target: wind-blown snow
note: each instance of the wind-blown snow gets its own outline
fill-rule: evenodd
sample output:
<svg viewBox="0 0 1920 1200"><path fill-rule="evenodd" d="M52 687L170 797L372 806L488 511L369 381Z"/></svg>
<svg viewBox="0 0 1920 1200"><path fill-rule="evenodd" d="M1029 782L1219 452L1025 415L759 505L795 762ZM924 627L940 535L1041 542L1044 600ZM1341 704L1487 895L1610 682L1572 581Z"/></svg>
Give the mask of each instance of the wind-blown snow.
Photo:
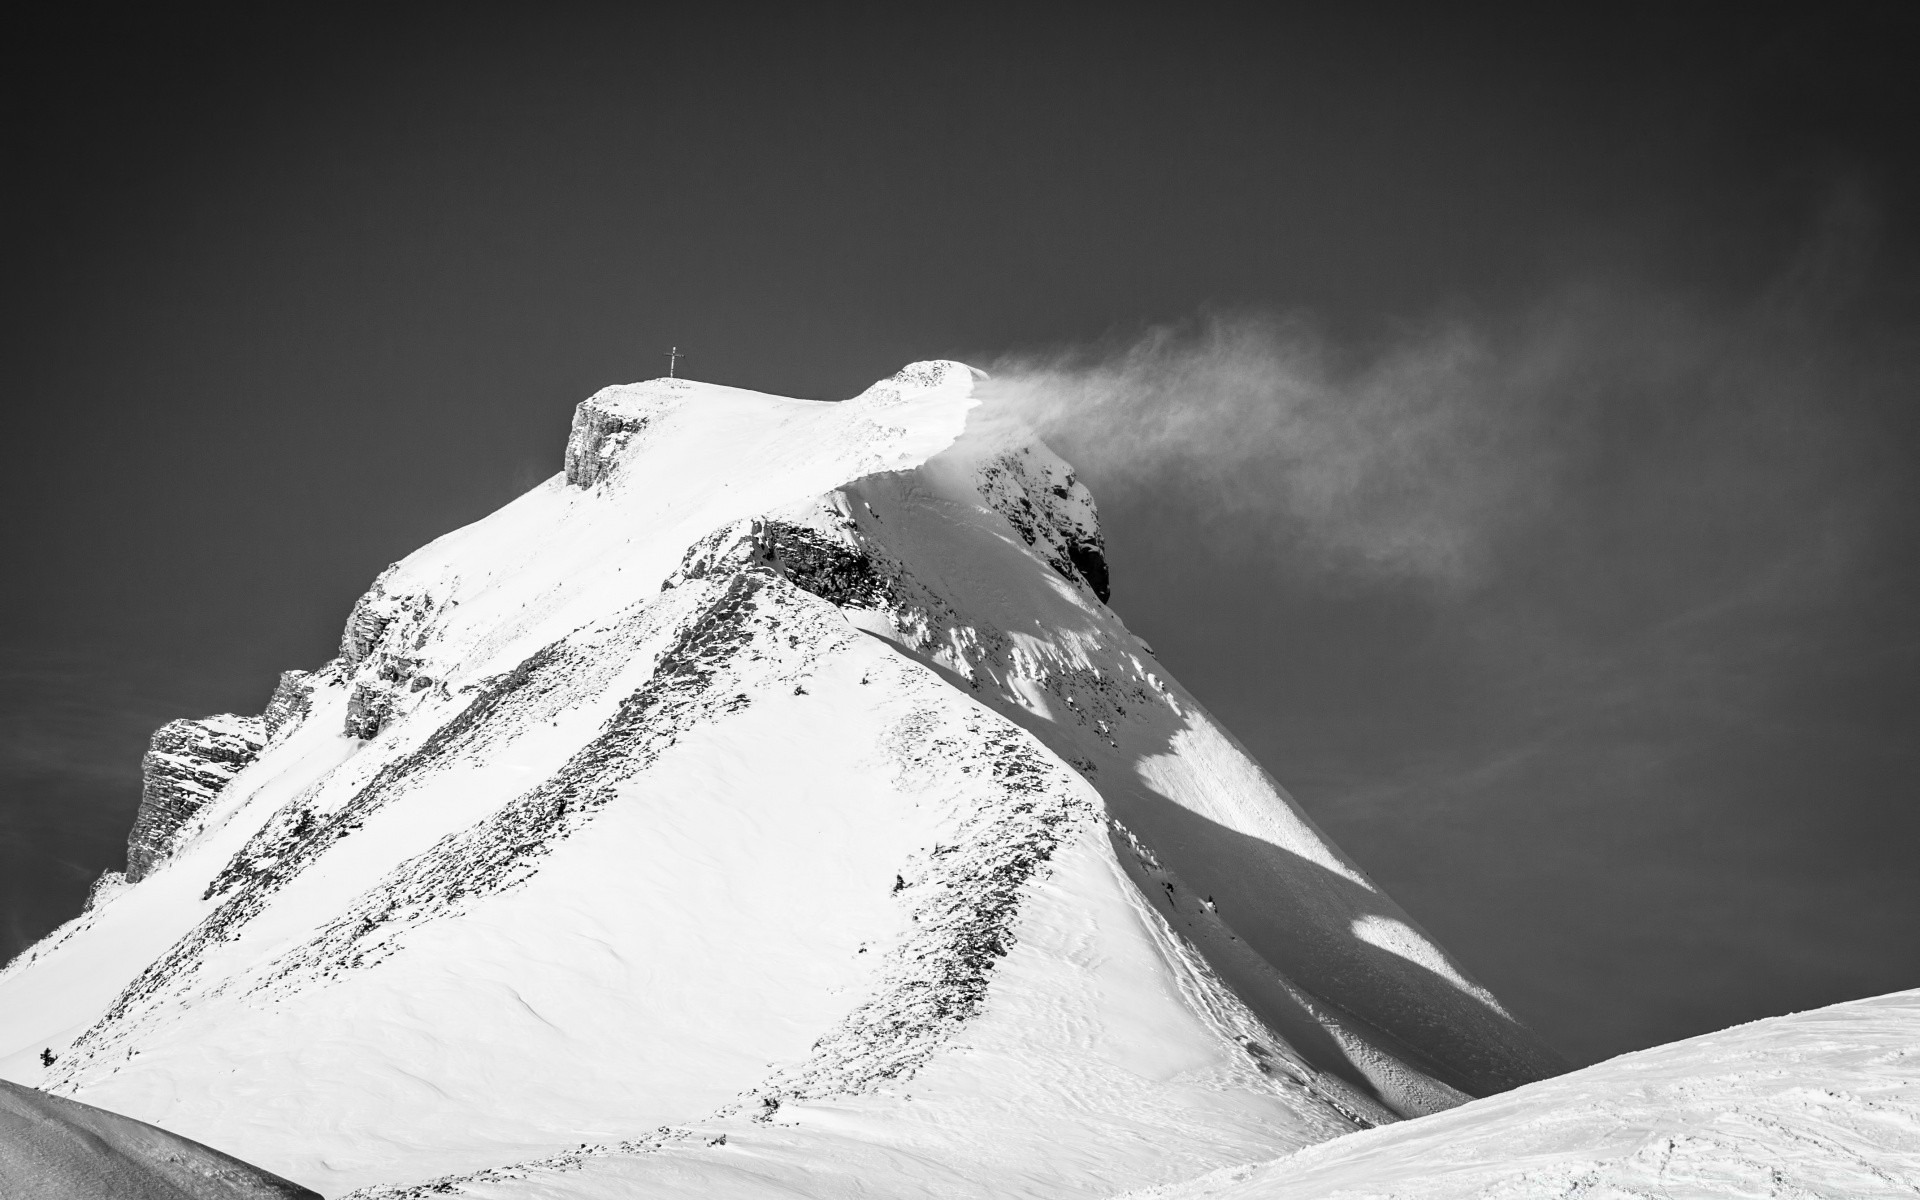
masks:
<svg viewBox="0 0 1920 1200"><path fill-rule="evenodd" d="M1430 1200L1655 1197L1691 1200L1791 1197L1801 1200L1876 1200L1920 1196L1920 991L1911 991L1758 1022L1632 1054L1419 1120L1352 1135L1260 1166L1229 1168L1183 1185L1136 1192L1128 1200Z"/></svg>
<svg viewBox="0 0 1920 1200"><path fill-rule="evenodd" d="M1244 1164L1543 1077L1559 1062L1327 840L1106 607L1107 573L1093 500L1065 462L972 396L976 373L957 363L921 363L841 404L799 401L675 379L608 389L580 406L562 474L385 571L349 616L340 659L281 684L258 756L156 844L143 879L100 889L90 909L0 972L0 1073L201 1138L330 1194L545 1196L907 1195L1100 1196Z"/></svg>

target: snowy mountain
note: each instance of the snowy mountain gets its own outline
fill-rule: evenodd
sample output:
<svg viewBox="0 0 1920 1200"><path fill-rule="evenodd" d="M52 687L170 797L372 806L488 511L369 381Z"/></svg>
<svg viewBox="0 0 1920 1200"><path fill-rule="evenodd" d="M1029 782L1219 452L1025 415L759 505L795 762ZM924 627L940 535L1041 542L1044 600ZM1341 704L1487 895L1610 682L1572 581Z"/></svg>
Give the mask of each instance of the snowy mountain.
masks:
<svg viewBox="0 0 1920 1200"><path fill-rule="evenodd" d="M1067 465L975 392L979 372L935 361L913 365L848 402L813 403L676 379L606 389L578 407L562 475L390 567L352 610L337 660L283 677L264 715L172 723L156 736L126 876L103 879L87 910L0 972L0 1074L203 1140L329 1195L645 1196L1096 1196L1189 1179L1544 1078L1562 1065L1332 844L1103 604L1109 586L1094 502Z"/></svg>
<svg viewBox="0 0 1920 1200"><path fill-rule="evenodd" d="M1136 1193L1128 1200L1463 1200L1485 1197L1567 1200L1607 1197L1733 1198L1794 1197L1798 1200L1888 1200L1920 1196L1920 991L1910 991L1763 1021L1642 1051L1416 1121L1352 1135L1257 1167L1228 1168L1190 1183Z"/></svg>

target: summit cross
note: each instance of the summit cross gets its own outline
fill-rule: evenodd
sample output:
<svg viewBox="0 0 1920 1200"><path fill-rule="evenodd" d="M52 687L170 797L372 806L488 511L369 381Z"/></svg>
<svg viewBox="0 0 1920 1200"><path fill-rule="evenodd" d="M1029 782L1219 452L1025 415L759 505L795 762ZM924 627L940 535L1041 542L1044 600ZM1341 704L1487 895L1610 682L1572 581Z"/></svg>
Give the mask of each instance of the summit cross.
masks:
<svg viewBox="0 0 1920 1200"><path fill-rule="evenodd" d="M677 371L677 359L685 356L674 346L667 355L669 358L669 378L676 377Z"/></svg>

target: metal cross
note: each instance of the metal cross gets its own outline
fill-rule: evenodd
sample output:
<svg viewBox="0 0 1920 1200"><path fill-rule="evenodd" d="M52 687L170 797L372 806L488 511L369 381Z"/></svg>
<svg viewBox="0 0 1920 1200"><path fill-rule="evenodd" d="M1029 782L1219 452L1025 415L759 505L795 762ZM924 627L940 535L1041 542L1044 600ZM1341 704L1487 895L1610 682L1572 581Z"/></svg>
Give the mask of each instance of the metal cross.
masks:
<svg viewBox="0 0 1920 1200"><path fill-rule="evenodd" d="M669 359L669 377L676 377L677 363L678 358L685 356L674 346L668 355Z"/></svg>

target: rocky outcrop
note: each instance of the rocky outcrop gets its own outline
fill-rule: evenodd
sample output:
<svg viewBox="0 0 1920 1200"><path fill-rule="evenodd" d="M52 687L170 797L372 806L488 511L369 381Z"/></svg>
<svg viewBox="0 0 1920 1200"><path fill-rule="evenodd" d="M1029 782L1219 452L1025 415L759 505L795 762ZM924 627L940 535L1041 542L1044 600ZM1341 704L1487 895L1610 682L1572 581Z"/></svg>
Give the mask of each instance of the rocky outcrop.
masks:
<svg viewBox="0 0 1920 1200"><path fill-rule="evenodd" d="M310 712L315 673L292 670L283 672L261 717L228 714L172 721L155 732L142 762L142 798L128 841L127 871L115 886L140 880L171 855L188 823L227 786L238 772L253 762L268 743L293 732ZM105 896L96 884L96 895L89 898L89 906Z"/></svg>
<svg viewBox="0 0 1920 1200"><path fill-rule="evenodd" d="M394 710L393 692L379 681L363 681L355 684L349 696L343 730L347 736L362 740L372 739L390 721Z"/></svg>
<svg viewBox="0 0 1920 1200"><path fill-rule="evenodd" d="M1109 575L1093 497L1065 463L1052 455L1029 446L996 456L981 466L976 482L983 498L1064 578L1083 581L1103 603L1110 599Z"/></svg>
<svg viewBox="0 0 1920 1200"><path fill-rule="evenodd" d="M298 727L310 712L312 699L313 673L289 669L282 674L261 718L269 741L274 740Z"/></svg>
<svg viewBox="0 0 1920 1200"><path fill-rule="evenodd" d="M362 741L376 736L401 709L404 700L438 682L423 670L422 650L428 639L428 625L437 607L430 596L405 590L398 581L393 567L388 569L357 602L344 628L338 667L348 673L350 691L343 732Z"/></svg>
<svg viewBox="0 0 1920 1200"><path fill-rule="evenodd" d="M97 877L90 887L88 895L83 905L83 912L90 912L126 887L131 882L123 871L107 870Z"/></svg>
<svg viewBox="0 0 1920 1200"><path fill-rule="evenodd" d="M267 741L267 725L261 718L222 714L211 717L171 721L156 731L142 763L143 781L142 798L128 842L127 878L138 882L173 852L181 829L227 786L236 774L256 758Z"/></svg>
<svg viewBox="0 0 1920 1200"><path fill-rule="evenodd" d="M753 565L785 576L799 588L843 608L882 609L893 601L891 582L861 548L850 525L828 531L780 519L752 518L733 523L706 536L689 548L680 567L663 582L663 591L711 577L725 578Z"/></svg>
<svg viewBox="0 0 1920 1200"><path fill-rule="evenodd" d="M567 482L575 487L591 488L608 474L620 452L660 416L673 407L688 386L685 380L657 379L645 383L605 388L577 406L565 453L564 469Z"/></svg>

